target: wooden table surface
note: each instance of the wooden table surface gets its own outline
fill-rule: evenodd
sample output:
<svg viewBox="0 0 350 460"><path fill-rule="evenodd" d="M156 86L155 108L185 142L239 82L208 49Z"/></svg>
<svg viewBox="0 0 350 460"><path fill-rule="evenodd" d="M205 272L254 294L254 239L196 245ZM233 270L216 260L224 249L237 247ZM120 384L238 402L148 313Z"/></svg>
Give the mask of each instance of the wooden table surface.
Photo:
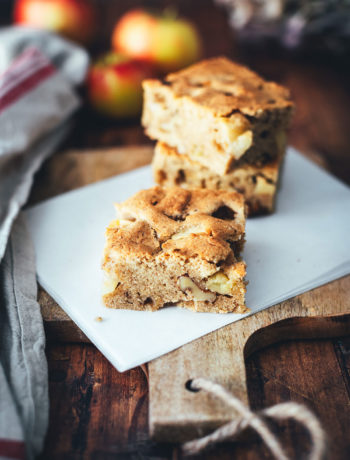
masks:
<svg viewBox="0 0 350 460"><path fill-rule="evenodd" d="M156 459L181 458L178 446L154 444L148 437L148 400L147 379L140 367L122 374L118 373L93 345L48 343L47 348L51 407L49 430L41 459ZM296 116L290 133L290 143L346 182L350 183L350 117L349 66L345 58L322 55L293 53L273 48L246 48L232 38L224 12L214 6L210 0L200 2L178 1L180 12L196 21L204 38L205 56L224 54L244 62L267 77L285 83L291 90L297 106ZM327 432L329 444L328 459L350 459L350 337L331 340L292 341L278 344L253 354L246 362L251 407L256 410L279 402L292 400L305 403L315 411ZM96 118L85 106L77 115L75 128L64 148L88 148L118 146L150 143L143 133L137 120L125 123L107 121ZM251 436L234 444L221 445L200 457L207 459L270 459L268 451L256 437ZM309 441L306 433L292 422L272 425L285 444L292 458L305 458ZM32 197L45 194L49 186L45 178L45 166L37 175ZM114 6L117 12L126 7ZM113 16L105 13L106 22ZM130 1L129 6L137 2Z"/></svg>

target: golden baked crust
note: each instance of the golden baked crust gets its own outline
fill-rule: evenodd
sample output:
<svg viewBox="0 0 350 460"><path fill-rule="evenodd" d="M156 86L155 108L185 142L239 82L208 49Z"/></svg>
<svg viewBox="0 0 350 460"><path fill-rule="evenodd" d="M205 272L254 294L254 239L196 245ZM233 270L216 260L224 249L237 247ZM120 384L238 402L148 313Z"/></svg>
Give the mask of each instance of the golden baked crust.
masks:
<svg viewBox="0 0 350 460"><path fill-rule="evenodd" d="M239 239L244 232L245 220L243 196L237 192L230 192L201 189L195 190L185 190L179 187L165 188L157 186L150 189L140 191L124 202L116 205L117 210L121 219L133 219L143 222L147 222L156 233L160 244L177 233L196 229L196 233L202 233L218 238L235 240ZM215 217L220 210L226 207L231 214L222 219Z"/></svg>
<svg viewBox="0 0 350 460"><path fill-rule="evenodd" d="M259 165L267 163L283 154L285 149L285 132L289 124L293 109L289 91L276 83L266 81L250 70L225 58L221 57L206 60L178 72L169 75L163 80L148 79L143 82L144 94L144 104L142 122L147 134L151 137L177 149L178 153L186 155L219 174L224 174L232 170L238 162Z"/></svg>
<svg viewBox="0 0 350 460"><path fill-rule="evenodd" d="M238 111L245 115L252 116L258 116L262 111L281 110L293 107L288 89L273 82L264 81L258 74L243 66L235 63L224 57L218 57L202 61L183 70L168 75L160 84L170 84L175 97L189 97L198 104L211 110L217 117L230 117L233 111ZM156 79L153 84L159 85Z"/></svg>
<svg viewBox="0 0 350 460"><path fill-rule="evenodd" d="M265 165L259 166L245 164L238 166L232 171L223 175L219 175L197 162L191 159L188 155L184 154L180 155L175 148L170 147L164 143L158 142L156 145L152 164L153 174L155 182L164 187L180 186L187 189L198 188L206 188L210 189L232 191L236 190L244 195L248 210L248 216L259 215L273 212L278 185L279 173L283 160L283 156Z"/></svg>
<svg viewBox="0 0 350 460"><path fill-rule="evenodd" d="M116 205L119 217L107 227L105 252L103 267L108 285L104 297L105 305L114 308L128 308L144 310L155 310L169 303L186 306L197 311L240 312L246 311L244 302L245 286L245 264L239 258L244 242L245 218L244 198L239 193L211 190L187 190L177 187L167 189L157 186L150 189L140 191L123 203Z"/></svg>

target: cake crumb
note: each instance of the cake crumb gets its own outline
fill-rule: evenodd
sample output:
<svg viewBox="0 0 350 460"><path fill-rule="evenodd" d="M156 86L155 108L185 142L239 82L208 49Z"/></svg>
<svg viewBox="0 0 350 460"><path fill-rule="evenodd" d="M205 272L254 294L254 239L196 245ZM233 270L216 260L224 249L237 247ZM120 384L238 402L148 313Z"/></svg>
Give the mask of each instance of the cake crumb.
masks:
<svg viewBox="0 0 350 460"><path fill-rule="evenodd" d="M102 322L103 320L103 318L101 316L97 316L95 319L96 322Z"/></svg>
<svg viewBox="0 0 350 460"><path fill-rule="evenodd" d="M120 224L116 225L114 220L106 231L106 242L103 265L105 279L109 291L104 290L103 301L107 307L130 309L143 311L150 310L154 311L171 304L203 312L228 313L228 312L245 313L249 310L245 306L245 283L246 265L240 258L245 239L245 204L243 195L235 191L200 189L186 190L179 187L164 188L157 186L146 190L141 190L124 202L116 205Z"/></svg>

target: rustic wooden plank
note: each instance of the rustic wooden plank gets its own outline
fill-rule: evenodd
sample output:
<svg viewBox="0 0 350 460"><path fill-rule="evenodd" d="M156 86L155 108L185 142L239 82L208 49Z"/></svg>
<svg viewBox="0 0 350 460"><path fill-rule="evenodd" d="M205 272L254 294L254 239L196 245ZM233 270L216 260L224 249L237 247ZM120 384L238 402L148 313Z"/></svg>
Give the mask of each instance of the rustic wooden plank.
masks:
<svg viewBox="0 0 350 460"><path fill-rule="evenodd" d="M350 336L344 337L334 340L334 348L337 360L341 373L344 382L346 387L348 399L350 401L350 340ZM350 456L350 445L349 447L349 458ZM350 402L347 403L350 407Z"/></svg>
<svg viewBox="0 0 350 460"><path fill-rule="evenodd" d="M168 458L171 448L156 447L153 442L148 442L148 425L147 410L148 400L147 379L140 368L120 374L93 345L66 344L62 345L48 344L47 353L49 368L49 383L51 407L49 428L43 454L39 457L43 460L74 459L91 458L95 459L118 458L148 458L156 454L159 459L164 451Z"/></svg>
<svg viewBox="0 0 350 460"><path fill-rule="evenodd" d="M75 189L128 171L145 165L150 163L153 153L153 147L146 145L131 146L116 148L83 149L77 150L69 150L59 153L47 160L35 178L35 182L30 197L29 206L41 201L52 197Z"/></svg>
<svg viewBox="0 0 350 460"><path fill-rule="evenodd" d="M172 445L156 444L148 438L147 404L147 381L139 368L120 374L112 367L99 351L90 345L67 344L63 345L51 344L47 348L51 407L50 426L41 460L77 459L90 458L101 460L115 459L152 458L159 460L175 458L180 459L179 449ZM292 399L306 404L317 413L326 429L333 460L344 460L349 457L350 444L349 407L343 403L347 400L345 383L337 366L333 345L331 340L318 341L312 340L281 343L257 352L247 359L247 375L251 408L255 410L280 402ZM270 460L271 456L260 440L250 432L247 438L239 439L237 443L220 445L199 457L204 460L231 459ZM298 425L291 423L271 423L271 427L287 447L291 458L300 458L305 455L308 445L308 438Z"/></svg>
<svg viewBox="0 0 350 460"><path fill-rule="evenodd" d="M335 355L334 345L331 340L301 341L286 342L255 353L247 361L248 385L251 407L257 410L277 403L291 400L304 404L315 412L319 418L327 434L329 458L333 460L342 460L350 458L350 429L349 420L350 408L348 397L346 380L342 378ZM309 442L307 435L297 424L289 422L272 425L285 446L288 446L290 458L304 458Z"/></svg>
<svg viewBox="0 0 350 460"><path fill-rule="evenodd" d="M84 333L80 329L43 288L39 285L38 296L38 301L40 305L43 319L46 337L47 341L64 342L90 342Z"/></svg>
<svg viewBox="0 0 350 460"><path fill-rule="evenodd" d="M225 327L178 349L149 363L150 419L150 432L153 439L181 442L201 435L223 424L232 418L232 412L208 395L188 391L185 384L188 380L198 377L210 378L223 385L243 401L248 403L244 357L260 348L282 340L303 338L330 337L348 334L350 329L350 275L341 279L294 298Z"/></svg>

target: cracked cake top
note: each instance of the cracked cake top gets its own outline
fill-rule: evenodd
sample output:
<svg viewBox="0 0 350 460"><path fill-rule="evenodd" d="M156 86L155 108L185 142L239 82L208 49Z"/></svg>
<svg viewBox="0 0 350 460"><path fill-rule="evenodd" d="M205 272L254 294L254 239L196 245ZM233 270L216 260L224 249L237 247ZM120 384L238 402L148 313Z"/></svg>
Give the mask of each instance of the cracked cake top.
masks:
<svg viewBox="0 0 350 460"><path fill-rule="evenodd" d="M148 257L161 253L162 256L175 255L185 259L196 257L215 263L228 259L233 250L238 255L239 243L243 245L245 224L245 209L243 196L237 192L231 192L202 189L192 191L175 187L166 189L157 186L150 189L140 191L124 202L116 205L119 219L111 223L107 230L108 254L112 255L113 251L118 254Z"/></svg>
<svg viewBox="0 0 350 460"><path fill-rule="evenodd" d="M276 109L292 109L293 105L288 89L278 84L264 80L258 74L243 66L235 63L224 57L218 57L199 62L183 70L170 74L163 80L145 80L144 85L168 86L176 97L188 97L200 105L208 108L218 116L229 117L236 113L249 116L256 116L266 111L272 111Z"/></svg>

